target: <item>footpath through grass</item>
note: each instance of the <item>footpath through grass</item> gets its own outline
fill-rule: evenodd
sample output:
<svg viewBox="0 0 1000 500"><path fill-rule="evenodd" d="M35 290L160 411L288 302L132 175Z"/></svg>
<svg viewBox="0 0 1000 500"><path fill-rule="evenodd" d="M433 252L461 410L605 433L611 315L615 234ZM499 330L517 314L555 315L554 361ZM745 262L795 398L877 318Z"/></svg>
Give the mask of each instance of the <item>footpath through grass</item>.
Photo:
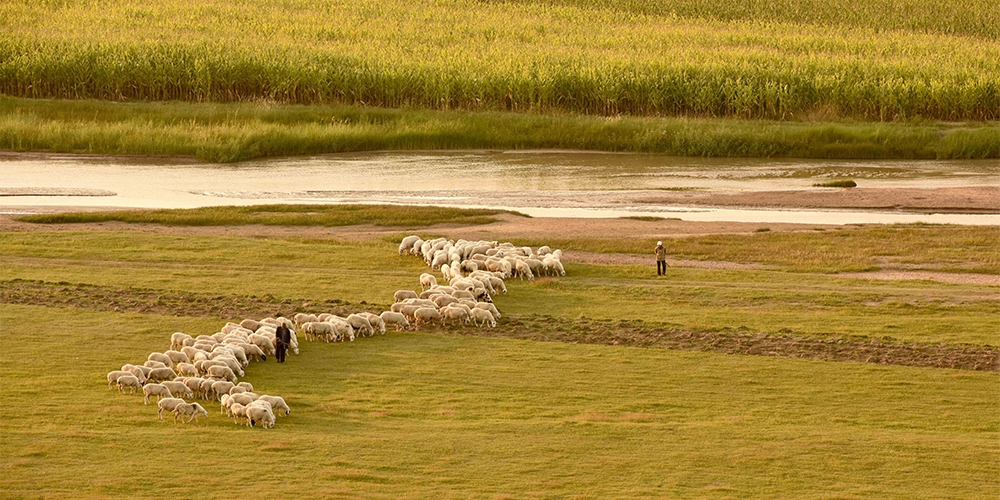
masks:
<svg viewBox="0 0 1000 500"><path fill-rule="evenodd" d="M1000 127L993 121L961 124L920 121L904 123L871 123L851 121L787 121L617 116L611 118L562 113L552 114L501 112L437 111L411 108L393 109L343 105L281 105L262 103L118 103L103 101L62 101L0 97L0 150L121 155L186 156L214 162L231 162L261 157L305 155L352 151L450 149L561 149L640 152L692 156L903 159L914 158L1000 158Z"/></svg>
<svg viewBox="0 0 1000 500"><path fill-rule="evenodd" d="M246 379L262 392L284 396L293 410L269 431L237 427L208 403L208 421L183 425L157 421L154 407L106 388L105 372L164 348L171 332L211 333L226 319L122 314L0 304L4 345L0 358L4 389L0 396L0 432L3 436L0 485L5 498L160 498L169 497L228 498L270 491L285 498L513 498L664 498L897 498L984 499L998 496L998 374L569 344L394 333L345 344L306 344L287 364L251 364Z"/></svg>

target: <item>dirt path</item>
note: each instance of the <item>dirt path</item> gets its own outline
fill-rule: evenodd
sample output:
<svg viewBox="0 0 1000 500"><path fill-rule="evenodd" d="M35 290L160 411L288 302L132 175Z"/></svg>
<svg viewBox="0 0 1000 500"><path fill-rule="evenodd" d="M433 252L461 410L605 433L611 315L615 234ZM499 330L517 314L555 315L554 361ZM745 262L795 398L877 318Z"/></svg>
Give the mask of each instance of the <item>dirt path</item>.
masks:
<svg viewBox="0 0 1000 500"><path fill-rule="evenodd" d="M925 280L961 284L974 284L992 286L1000 286L1000 275L968 273L955 273L924 271L890 270L879 270L881 271L840 273L835 276L881 280Z"/></svg>
<svg viewBox="0 0 1000 500"><path fill-rule="evenodd" d="M533 316L504 316L497 328L451 327L446 329L438 326L424 331L475 336L655 348L836 361L1000 372L1000 348L991 346L904 343L890 338L872 339L857 337L826 337L786 332L771 335L746 329L697 330L669 324L542 317ZM272 297L214 295L147 289L12 280L0 282L0 303L77 308L100 311L133 312L169 315L216 317L237 321L247 317L261 317L273 315L291 316L298 312L330 312L340 314L365 310L376 313L386 309L386 305L352 304L337 300L320 303L290 299L279 300Z"/></svg>

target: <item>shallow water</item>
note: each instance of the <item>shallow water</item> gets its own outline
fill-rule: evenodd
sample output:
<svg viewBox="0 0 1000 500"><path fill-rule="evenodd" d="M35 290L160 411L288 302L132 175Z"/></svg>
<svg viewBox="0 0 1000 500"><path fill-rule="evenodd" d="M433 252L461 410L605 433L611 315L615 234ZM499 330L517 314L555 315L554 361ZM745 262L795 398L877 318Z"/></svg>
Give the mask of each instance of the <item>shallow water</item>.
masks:
<svg viewBox="0 0 1000 500"><path fill-rule="evenodd" d="M897 213L855 210L766 210L669 207L635 203L636 195L664 190L738 191L809 190L817 182L851 177L866 187L901 187L920 188L1000 185L1000 161L847 161L725 158L683 158L658 155L520 151L516 152L376 152L259 160L230 164L192 164L67 155L2 154L0 162L0 210L19 212L34 206L78 206L172 208L270 203L391 203L507 207L537 216L600 217L655 215L691 220L766 222L796 222L820 224L924 222L1000 225L999 215Z"/></svg>

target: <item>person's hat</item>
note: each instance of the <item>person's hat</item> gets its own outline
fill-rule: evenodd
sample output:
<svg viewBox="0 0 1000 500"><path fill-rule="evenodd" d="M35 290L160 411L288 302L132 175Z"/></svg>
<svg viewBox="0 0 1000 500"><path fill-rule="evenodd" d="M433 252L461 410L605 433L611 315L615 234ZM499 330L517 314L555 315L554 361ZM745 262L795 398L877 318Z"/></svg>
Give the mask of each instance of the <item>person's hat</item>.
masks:
<svg viewBox="0 0 1000 500"><path fill-rule="evenodd" d="M657 244L658 245L662 245L662 241L658 241Z"/></svg>

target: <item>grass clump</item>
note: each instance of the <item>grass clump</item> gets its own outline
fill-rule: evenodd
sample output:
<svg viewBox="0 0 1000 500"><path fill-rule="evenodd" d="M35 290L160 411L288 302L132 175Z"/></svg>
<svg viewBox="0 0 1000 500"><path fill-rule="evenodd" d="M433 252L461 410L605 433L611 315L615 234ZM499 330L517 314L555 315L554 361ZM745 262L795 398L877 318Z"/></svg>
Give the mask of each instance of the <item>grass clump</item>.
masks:
<svg viewBox="0 0 1000 500"><path fill-rule="evenodd" d="M853 188L857 186L856 182L853 180L837 180L833 181L819 183L815 183L814 186L817 187L846 188Z"/></svg>
<svg viewBox="0 0 1000 500"><path fill-rule="evenodd" d="M381 226L423 226L440 223L487 224L500 220L495 216L502 214L524 215L511 211L487 209L464 209L441 207L378 205L256 205L244 207L224 206L189 209L139 210L104 212L87 212L29 215L17 219L21 221L42 224L65 224L107 222L112 221L131 223L160 224L174 226L278 225L283 226L344 226L366 224Z"/></svg>

